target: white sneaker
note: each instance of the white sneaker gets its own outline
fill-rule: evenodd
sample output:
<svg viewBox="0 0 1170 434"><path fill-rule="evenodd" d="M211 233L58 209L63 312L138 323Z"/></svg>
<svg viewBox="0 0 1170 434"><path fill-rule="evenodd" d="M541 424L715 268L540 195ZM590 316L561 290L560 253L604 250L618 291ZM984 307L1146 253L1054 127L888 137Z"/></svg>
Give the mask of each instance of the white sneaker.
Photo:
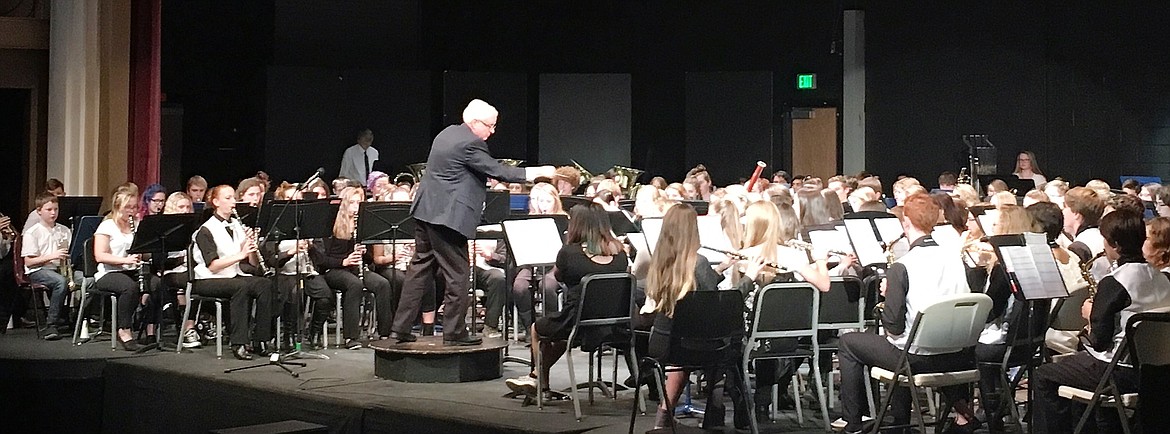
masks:
<svg viewBox="0 0 1170 434"><path fill-rule="evenodd" d="M513 379L507 379L505 382L508 387L514 392L530 396L535 396L537 392L537 386L536 379L527 374Z"/></svg>
<svg viewBox="0 0 1170 434"><path fill-rule="evenodd" d="M833 430L838 431L843 431L848 423L842 418L836 418L830 425ZM873 418L864 414L861 422L865 423L873 420Z"/></svg>
<svg viewBox="0 0 1170 434"><path fill-rule="evenodd" d="M503 336L501 332L497 328L485 326L484 331L483 329L483 334L485 338L493 339L497 339Z"/></svg>
<svg viewBox="0 0 1170 434"><path fill-rule="evenodd" d="M184 334L182 345L183 348L196 348L201 347L201 343L200 338L197 332L193 329L188 329Z"/></svg>

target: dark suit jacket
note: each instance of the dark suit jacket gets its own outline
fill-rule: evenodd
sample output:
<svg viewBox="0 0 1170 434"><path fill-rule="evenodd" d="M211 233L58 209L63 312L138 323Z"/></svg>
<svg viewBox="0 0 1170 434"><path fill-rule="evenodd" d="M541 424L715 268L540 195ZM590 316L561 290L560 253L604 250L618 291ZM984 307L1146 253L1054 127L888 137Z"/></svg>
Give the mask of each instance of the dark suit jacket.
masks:
<svg viewBox="0 0 1170 434"><path fill-rule="evenodd" d="M437 135L432 144L425 171L411 209L413 217L426 222L451 228L468 238L474 238L476 228L481 221L486 193L486 181L488 177L507 182L525 182L525 169L506 166L491 157L486 143L473 134L466 124L450 125Z"/></svg>

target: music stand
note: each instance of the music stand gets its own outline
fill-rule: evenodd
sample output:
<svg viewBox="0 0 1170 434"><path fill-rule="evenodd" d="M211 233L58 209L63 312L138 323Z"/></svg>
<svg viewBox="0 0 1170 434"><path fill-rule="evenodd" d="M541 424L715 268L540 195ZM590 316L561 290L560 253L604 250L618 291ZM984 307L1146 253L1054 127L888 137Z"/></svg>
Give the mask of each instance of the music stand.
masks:
<svg viewBox="0 0 1170 434"><path fill-rule="evenodd" d="M586 205L593 202L592 199L582 196L566 196L562 195L561 199L563 207L566 212L570 211L574 207L580 205Z"/></svg>
<svg viewBox="0 0 1170 434"><path fill-rule="evenodd" d="M267 202L260 212L255 212L256 208L237 204L237 209L242 207L247 211L251 211L250 217L265 235L265 242L278 242L284 240L296 240L322 238L330 235L331 224L338 208L325 201L315 201L282 200ZM229 369L223 372L228 373L268 366L277 366L296 379L300 374L293 371L284 365L306 367L306 363L289 361L287 359L328 359L328 356L300 351L303 321L298 321L296 347L294 352L282 355L278 349L270 355L267 362ZM298 285L303 296L303 277L298 263L297 270ZM245 214L240 213L241 221L245 221Z"/></svg>
<svg viewBox="0 0 1170 434"><path fill-rule="evenodd" d="M127 251L128 254L150 254L152 258L150 263L142 263L140 273L151 273L152 269L150 265L160 263L165 259L167 251L185 251L191 243L192 235L198 226L196 215L192 214L157 214L144 217L137 225L132 244ZM174 351L165 347L161 340L162 331L161 326L162 312L156 316L155 331L156 341L137 350L139 354L154 349L162 351Z"/></svg>
<svg viewBox="0 0 1170 434"><path fill-rule="evenodd" d="M486 192L481 224L498 224L509 217L511 212L510 201L510 191L504 191L488 190Z"/></svg>
<svg viewBox="0 0 1170 434"><path fill-rule="evenodd" d="M82 216L92 216L99 215L99 211L104 198L99 196L61 196L57 198L59 208L57 222L73 229L73 219Z"/></svg>
<svg viewBox="0 0 1170 434"><path fill-rule="evenodd" d="M501 222L505 240L509 249L508 260L510 272L507 281L513 280L515 276L515 270L527 267L549 267L555 265L557 255L563 245L563 235L557 223L558 218L567 222L567 216L555 215L534 215L529 217L514 218ZM510 356L506 346L504 362L512 362L523 363L531 367L532 362L526 359ZM537 283L538 291L544 291L534 273L531 280ZM506 320L505 327L511 322Z"/></svg>
<svg viewBox="0 0 1170 434"><path fill-rule="evenodd" d="M611 224L611 229L615 236L621 236L630 233L636 233L641 231L627 216L623 211L607 211L609 223Z"/></svg>
<svg viewBox="0 0 1170 434"><path fill-rule="evenodd" d="M709 202L702 200L684 200L681 202L690 205L695 209L696 213L700 216L707 215L709 212Z"/></svg>

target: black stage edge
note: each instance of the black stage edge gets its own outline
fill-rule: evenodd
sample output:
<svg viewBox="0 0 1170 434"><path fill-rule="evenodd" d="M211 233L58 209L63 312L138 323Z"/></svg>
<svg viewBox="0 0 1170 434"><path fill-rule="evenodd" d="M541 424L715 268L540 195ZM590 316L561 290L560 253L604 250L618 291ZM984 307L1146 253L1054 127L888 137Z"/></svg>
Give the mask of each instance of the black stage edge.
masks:
<svg viewBox="0 0 1170 434"><path fill-rule="evenodd" d="M423 336L415 342L398 344L393 340L384 340L371 343L370 348L374 350L375 358L374 375L379 378L411 383L452 383L491 380L502 377L502 368L503 350L508 344L501 339L485 339L483 344L474 346L444 346L441 336Z"/></svg>

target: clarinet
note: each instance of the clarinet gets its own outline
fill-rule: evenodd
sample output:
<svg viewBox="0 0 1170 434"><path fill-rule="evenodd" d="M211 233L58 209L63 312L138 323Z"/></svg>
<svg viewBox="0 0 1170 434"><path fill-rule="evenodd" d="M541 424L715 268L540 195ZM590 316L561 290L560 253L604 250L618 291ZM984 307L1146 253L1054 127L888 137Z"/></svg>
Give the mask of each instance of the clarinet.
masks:
<svg viewBox="0 0 1170 434"><path fill-rule="evenodd" d="M257 243L257 251L252 253L252 255L256 261L259 270L263 276L270 276L273 274L273 270L269 269L264 260L263 256L260 255L256 233L253 229L244 227L244 226L235 208L231 209L231 215L239 225L240 229L245 232L245 236L247 236Z"/></svg>
<svg viewBox="0 0 1170 434"><path fill-rule="evenodd" d="M361 245L358 241L358 213L353 213L353 229L351 238L354 242L354 250L357 251ZM368 270L364 260L364 255L359 258L360 263L357 267L358 276L364 289L365 286L364 275Z"/></svg>
<svg viewBox="0 0 1170 434"><path fill-rule="evenodd" d="M140 258L136 266L138 287L139 286L140 293L146 293L146 274L148 271L145 266L145 262ZM132 234L132 238L136 238L136 235L138 227L138 222L132 214L129 219L130 228Z"/></svg>

